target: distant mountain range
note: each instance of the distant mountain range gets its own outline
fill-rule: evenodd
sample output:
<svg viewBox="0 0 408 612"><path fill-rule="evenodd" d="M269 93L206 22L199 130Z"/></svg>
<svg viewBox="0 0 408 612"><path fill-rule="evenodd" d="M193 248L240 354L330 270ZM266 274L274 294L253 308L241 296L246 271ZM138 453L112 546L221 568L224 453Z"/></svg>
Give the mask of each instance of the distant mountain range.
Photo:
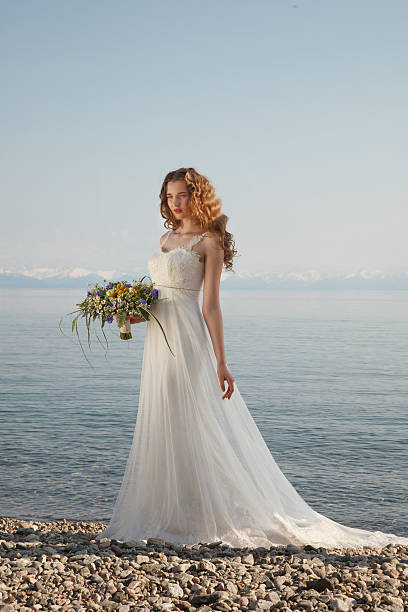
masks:
<svg viewBox="0 0 408 612"><path fill-rule="evenodd" d="M380 270L372 271L363 270L345 275L325 274L312 270L305 273L298 273L294 272L278 274L274 273L257 273L223 272L221 279L223 289L240 290L314 289L323 290L362 290L366 289L383 290L408 290L408 271L385 272ZM146 272L101 271L93 272L80 268L76 268L60 270L49 268L38 268L19 272L0 268L0 288L58 288L87 289L89 284L101 282L105 279L131 280L141 278Z"/></svg>

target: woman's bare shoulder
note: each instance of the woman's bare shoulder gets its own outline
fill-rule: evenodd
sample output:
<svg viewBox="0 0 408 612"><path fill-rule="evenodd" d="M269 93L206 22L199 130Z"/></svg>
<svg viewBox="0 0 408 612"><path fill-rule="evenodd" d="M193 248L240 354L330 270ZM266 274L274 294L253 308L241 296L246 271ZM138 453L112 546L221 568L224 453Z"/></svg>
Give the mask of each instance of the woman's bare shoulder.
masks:
<svg viewBox="0 0 408 612"><path fill-rule="evenodd" d="M169 230L165 232L160 238L160 244L162 244L162 243L167 236L171 231L172 230Z"/></svg>
<svg viewBox="0 0 408 612"><path fill-rule="evenodd" d="M204 242L207 248L210 249L216 249L223 250L221 245L220 242L220 237L218 233L213 231L206 231L204 234Z"/></svg>

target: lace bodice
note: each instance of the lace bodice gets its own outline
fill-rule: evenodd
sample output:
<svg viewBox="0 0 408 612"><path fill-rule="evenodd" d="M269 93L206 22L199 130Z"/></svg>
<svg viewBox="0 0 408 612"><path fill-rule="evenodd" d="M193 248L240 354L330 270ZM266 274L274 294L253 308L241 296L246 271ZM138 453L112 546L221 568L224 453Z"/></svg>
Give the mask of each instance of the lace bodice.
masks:
<svg viewBox="0 0 408 612"><path fill-rule="evenodd" d="M197 297L202 285L204 274L204 261L200 261L200 254L191 248L201 240L205 233L194 236L186 245L176 247L168 251L163 251L163 248L172 232L170 231L159 248L148 261L148 270L151 279L160 291L160 287L172 288L176 291L179 289L184 289L183 293L190 294Z"/></svg>

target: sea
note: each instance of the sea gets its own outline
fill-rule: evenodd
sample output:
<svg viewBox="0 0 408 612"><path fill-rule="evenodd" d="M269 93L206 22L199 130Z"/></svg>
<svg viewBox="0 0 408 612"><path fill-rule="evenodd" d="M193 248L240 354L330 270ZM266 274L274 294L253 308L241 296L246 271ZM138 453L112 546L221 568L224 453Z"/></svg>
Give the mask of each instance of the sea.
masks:
<svg viewBox="0 0 408 612"><path fill-rule="evenodd" d="M360 290L220 290L227 363L241 394L281 470L307 502L317 511L343 524L408 536L408 291ZM21 518L108 521L122 480L137 416L141 368L146 324L132 325L132 340L120 340L116 322L105 326L108 348L101 332L92 334L89 347L85 323L79 320L79 339L71 327L72 314L85 293L78 289L3 289L0 293L0 387L0 515Z"/></svg>

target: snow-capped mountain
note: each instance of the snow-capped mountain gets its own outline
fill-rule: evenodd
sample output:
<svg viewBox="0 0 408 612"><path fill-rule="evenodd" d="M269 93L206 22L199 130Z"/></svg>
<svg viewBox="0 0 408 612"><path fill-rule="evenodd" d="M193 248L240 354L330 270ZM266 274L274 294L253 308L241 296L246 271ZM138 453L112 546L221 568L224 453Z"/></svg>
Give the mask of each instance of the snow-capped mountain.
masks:
<svg viewBox="0 0 408 612"><path fill-rule="evenodd" d="M362 269L357 271L344 274L327 274L314 270L303 272L272 273L248 272L243 271L235 272L229 272L223 271L221 279L223 289L248 289L252 290L295 289L317 289L321 290L338 289L344 290L349 289L408 290L408 271L396 271L368 270ZM0 268L0 288L74 288L87 289L89 284L113 279L130 281L139 279L147 273L142 270L136 270L132 272L120 270L99 270L93 271L79 267L63 269L47 268L28 268L21 270L15 270Z"/></svg>

